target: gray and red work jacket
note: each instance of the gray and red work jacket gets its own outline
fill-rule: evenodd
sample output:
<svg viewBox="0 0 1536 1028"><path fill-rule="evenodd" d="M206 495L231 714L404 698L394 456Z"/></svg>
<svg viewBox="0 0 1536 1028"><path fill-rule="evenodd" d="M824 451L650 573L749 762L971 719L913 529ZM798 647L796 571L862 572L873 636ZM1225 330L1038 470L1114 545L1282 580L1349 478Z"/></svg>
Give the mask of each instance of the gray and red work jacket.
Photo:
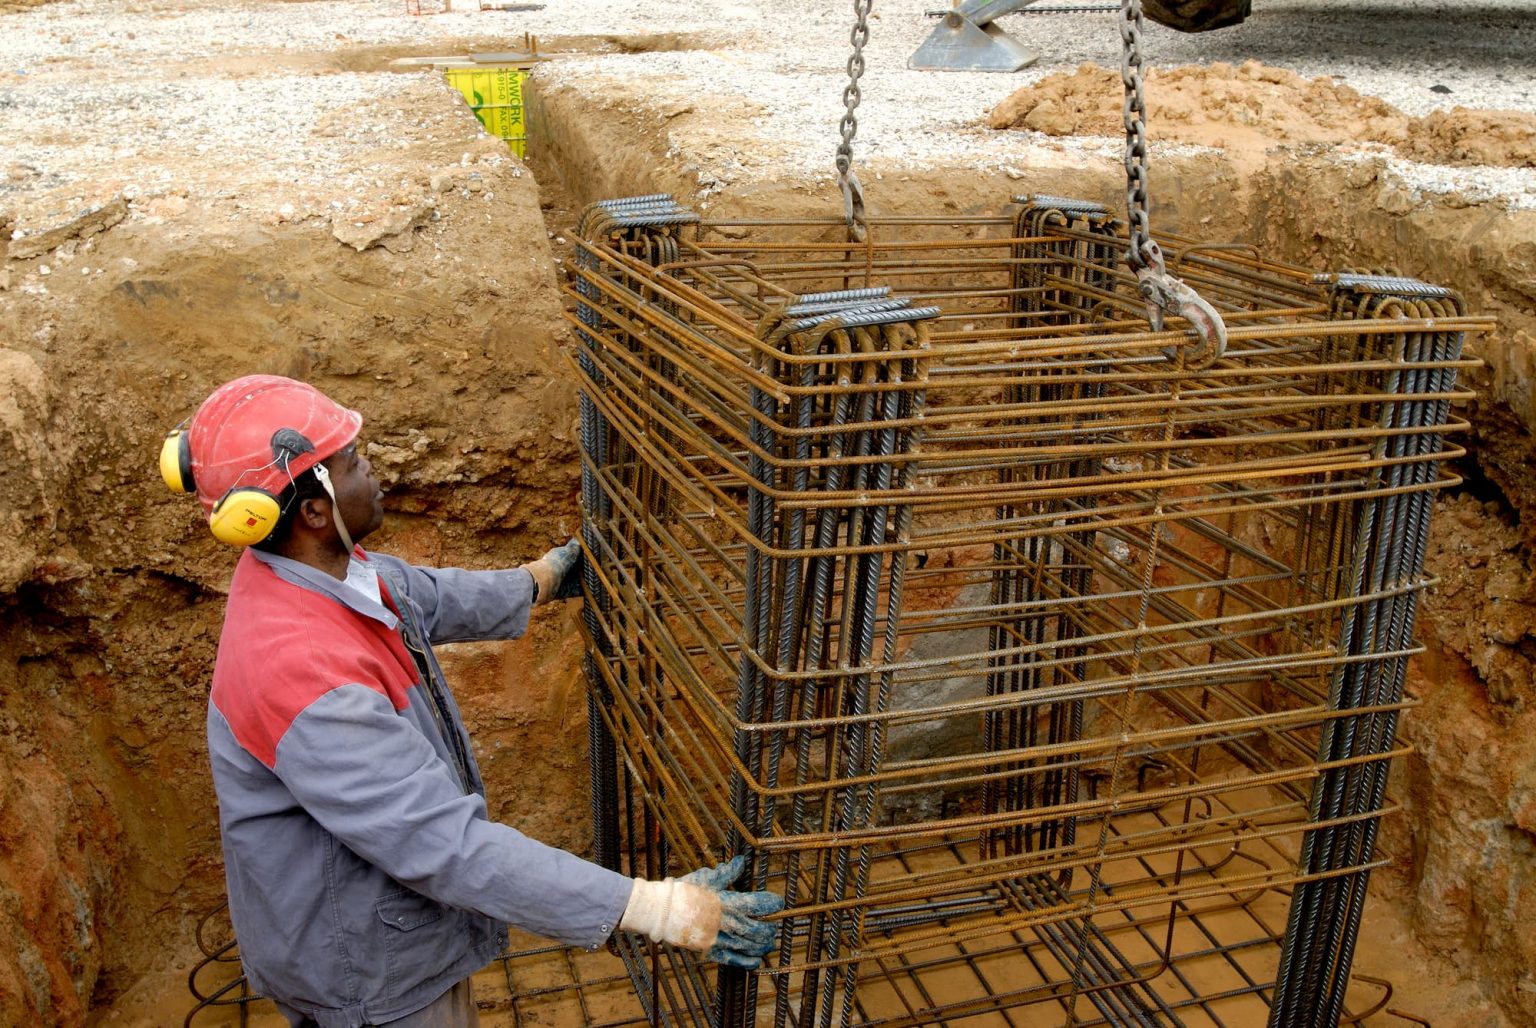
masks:
<svg viewBox="0 0 1536 1028"><path fill-rule="evenodd" d="M245 971L255 989L329 1028L350 1028L397 1019L421 1008L493 959L507 943L504 921L569 945L597 947L613 932L628 902L632 881L488 820L481 777L460 715L429 644L435 642L517 638L526 631L534 588L529 572L421 568L358 549L354 556L379 572L380 601L302 563L247 549L234 574L212 682L207 731L219 809L230 909Z"/></svg>

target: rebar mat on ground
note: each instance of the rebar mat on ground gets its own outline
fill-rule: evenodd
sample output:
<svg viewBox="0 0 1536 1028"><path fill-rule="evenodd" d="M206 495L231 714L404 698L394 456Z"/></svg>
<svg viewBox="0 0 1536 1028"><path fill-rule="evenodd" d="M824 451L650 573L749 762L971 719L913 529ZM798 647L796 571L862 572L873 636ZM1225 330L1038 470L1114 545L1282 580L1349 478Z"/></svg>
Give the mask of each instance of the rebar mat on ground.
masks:
<svg viewBox="0 0 1536 1028"><path fill-rule="evenodd" d="M473 978L473 990L482 1028L525 1028L532 1025L615 1028L674 1022L675 1018L651 1021L621 957L606 951L589 952L545 944L534 937L513 932L512 947ZM1273 969L1279 941L1259 911L1251 912L1239 904L1192 914L1187 923L1198 930L1200 940L1180 959L1178 975L1186 995L1168 1002L1175 1009L1195 1007L1214 1016L1253 988L1253 970ZM947 1024L1009 1023L1000 1014L1009 1001L1007 986L1017 960L1044 959L1051 942L1004 940L998 946L961 946L928 960L901 965L899 978L884 976L892 990L906 989L948 1000ZM205 961L190 975L196 1002L184 1021L187 1028L280 1028L288 1023L271 1005L245 987L236 965L236 953L225 944L218 947L219 957ZM1344 1023L1385 1026L1427 1022L1386 1007L1393 991L1386 981L1357 975L1352 982ZM623 948L630 963L656 961L655 991L679 1002L683 983L693 979L694 996L702 979L698 965L673 954L643 951L626 939ZM1082 1024L1116 1024L1096 1015L1082 1020ZM1127 933L1144 934L1144 927L1127 925Z"/></svg>
<svg viewBox="0 0 1536 1028"><path fill-rule="evenodd" d="M1246 249L1165 238L1171 269L1223 313L1228 351L1210 367L1190 366L1183 322L1149 333L1135 282L1120 263L1123 228L1094 203L1022 197L1007 216L875 219L868 244L841 243L841 222L705 222L664 195L595 204L583 214L574 289L582 402L583 490L595 849L606 865L653 878L748 852L751 886L782 891L790 902L766 969L750 976L623 944L637 994L656 1021L684 1025L1008 1024L1022 1006L1030 1023L1330 1025L1362 1011L1345 991L1393 755L1433 492L1444 484L1464 340L1488 328L1447 291L1402 278L1313 275Z"/></svg>

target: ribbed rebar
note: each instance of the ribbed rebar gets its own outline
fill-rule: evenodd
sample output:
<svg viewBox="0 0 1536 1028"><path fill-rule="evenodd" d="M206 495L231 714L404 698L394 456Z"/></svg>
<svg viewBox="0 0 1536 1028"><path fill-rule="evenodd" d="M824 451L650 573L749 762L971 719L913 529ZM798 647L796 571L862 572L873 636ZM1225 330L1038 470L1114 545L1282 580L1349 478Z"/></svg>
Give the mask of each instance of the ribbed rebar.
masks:
<svg viewBox="0 0 1536 1028"><path fill-rule="evenodd" d="M1445 485L1463 338L1488 327L1436 286L1345 273L1321 279L1251 249L1164 237L1171 266L1224 314L1226 356L1196 372L1179 363L1188 325L1145 333L1135 280L1120 262L1125 228L1096 203L1040 195L997 217L880 218L880 243L838 244L837 221L742 223L729 239L662 196L596 205L584 217L574 274L575 371L582 385L583 506L593 711L594 816L602 853L672 874L736 851L751 855L750 885L786 895L779 945L760 975L721 974L705 999L697 959L624 949L656 1019L680 1025L913 1025L1044 1002L1081 1023L1176 1025L1187 1008L1226 1024L1304 1025L1345 1016L1352 957L1396 740L1433 492ZM1198 996L1184 963L1227 954L1243 985ZM1213 928L1215 909L1251 914L1253 936L1227 939ZM945 994L933 968L963 969L974 995ZM1270 972L1251 971L1250 946L1270 954Z"/></svg>

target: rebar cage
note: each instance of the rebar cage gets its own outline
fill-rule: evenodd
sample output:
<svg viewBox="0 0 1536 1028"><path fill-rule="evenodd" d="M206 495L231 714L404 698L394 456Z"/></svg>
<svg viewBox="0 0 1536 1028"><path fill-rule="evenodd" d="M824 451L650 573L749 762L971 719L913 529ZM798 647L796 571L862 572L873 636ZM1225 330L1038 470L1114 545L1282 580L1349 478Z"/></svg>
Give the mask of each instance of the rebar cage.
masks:
<svg viewBox="0 0 1536 1028"><path fill-rule="evenodd" d="M1466 335L1488 329L1451 292L1401 277L1309 274L1254 251L1165 237L1171 268L1224 314L1226 354L1197 368L1193 333L1179 319L1152 333L1123 254L1123 226L1092 202L1024 196L1003 216L877 219L870 243L844 243L842 222L704 222L663 195L594 204L583 214L573 288L580 379L593 812L598 860L653 878L750 853L750 885L786 895L779 945L759 974L715 973L687 955L620 944L653 1022L697 1025L1010 1024L1026 1004L1028 1023L1332 1025L1362 1013L1346 988L1385 791L1409 655L1433 491L1445 483Z"/></svg>

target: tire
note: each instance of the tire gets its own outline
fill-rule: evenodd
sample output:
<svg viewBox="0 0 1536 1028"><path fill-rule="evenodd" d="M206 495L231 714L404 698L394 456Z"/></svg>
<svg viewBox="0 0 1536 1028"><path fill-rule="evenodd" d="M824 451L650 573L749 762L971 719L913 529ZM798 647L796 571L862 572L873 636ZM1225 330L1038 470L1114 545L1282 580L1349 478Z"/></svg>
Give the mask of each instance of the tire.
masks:
<svg viewBox="0 0 1536 1028"><path fill-rule="evenodd" d="M1143 0L1143 12L1148 19L1180 31L1195 33L1228 27L1238 24L1248 17L1251 11L1251 0Z"/></svg>

